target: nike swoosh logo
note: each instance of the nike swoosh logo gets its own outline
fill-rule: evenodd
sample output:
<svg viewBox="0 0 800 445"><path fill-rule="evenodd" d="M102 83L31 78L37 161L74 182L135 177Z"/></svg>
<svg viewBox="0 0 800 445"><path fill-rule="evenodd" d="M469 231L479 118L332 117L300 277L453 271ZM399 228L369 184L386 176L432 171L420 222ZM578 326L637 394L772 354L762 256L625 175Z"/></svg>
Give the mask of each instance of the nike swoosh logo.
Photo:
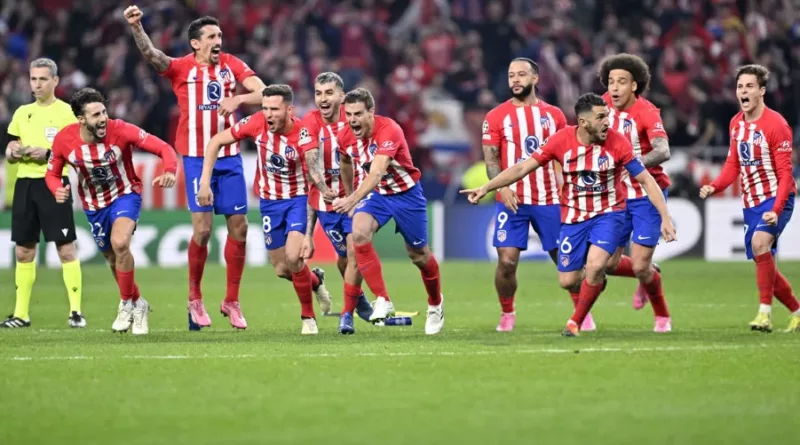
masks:
<svg viewBox="0 0 800 445"><path fill-rule="evenodd" d="M645 240L650 238L650 236L646 237L644 237L640 235L638 237L639 240Z"/></svg>
<svg viewBox="0 0 800 445"><path fill-rule="evenodd" d="M416 246L421 244L424 242L421 240L411 243Z"/></svg>
<svg viewBox="0 0 800 445"><path fill-rule="evenodd" d="M244 206L235 206L234 209L236 211L240 210L246 207L246 205L242 205Z"/></svg>
<svg viewBox="0 0 800 445"><path fill-rule="evenodd" d="M291 227L299 226L303 224L301 223L295 223L291 224Z"/></svg>
<svg viewBox="0 0 800 445"><path fill-rule="evenodd" d="M602 241L600 240L596 242L599 244L609 244L609 242L607 241Z"/></svg>
<svg viewBox="0 0 800 445"><path fill-rule="evenodd" d="M119 211L115 214L120 215L124 213L127 213L127 211Z"/></svg>

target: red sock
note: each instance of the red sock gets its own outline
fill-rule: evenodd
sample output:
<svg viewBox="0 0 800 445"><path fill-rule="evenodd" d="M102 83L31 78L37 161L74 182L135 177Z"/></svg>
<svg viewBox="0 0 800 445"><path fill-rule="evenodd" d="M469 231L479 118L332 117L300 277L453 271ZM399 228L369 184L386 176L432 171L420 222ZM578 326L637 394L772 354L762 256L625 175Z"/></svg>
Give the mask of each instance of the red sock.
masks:
<svg viewBox="0 0 800 445"><path fill-rule="evenodd" d="M422 279L428 295L428 304L432 306L437 306L442 303L439 270L439 265L432 253L429 260L421 270Z"/></svg>
<svg viewBox="0 0 800 445"><path fill-rule="evenodd" d="M359 270L372 293L377 297L383 297L388 301L390 300L382 274L382 268L379 257L374 249L372 242L361 245L356 245L354 249Z"/></svg>
<svg viewBox="0 0 800 445"><path fill-rule="evenodd" d="M772 304L776 274L776 267L771 251L754 257L756 266L756 279L759 292L760 304L770 305Z"/></svg>
<svg viewBox="0 0 800 445"><path fill-rule="evenodd" d="M647 293L655 315L661 317L668 317L670 316L667 305L663 292L660 274L656 271L649 283L644 283L645 290Z"/></svg>
<svg viewBox="0 0 800 445"><path fill-rule="evenodd" d="M203 246L197 245L193 238L190 241L188 250L189 272L189 284L190 288L189 293L189 300L191 301L199 299L202 299L201 284L204 268L208 255L208 249L207 245Z"/></svg>
<svg viewBox="0 0 800 445"><path fill-rule="evenodd" d="M515 312L515 296L506 297L504 296L498 296L501 305L502 313L511 313Z"/></svg>
<svg viewBox="0 0 800 445"><path fill-rule="evenodd" d="M227 283L225 302L229 302L238 301L239 297L240 282L245 264L246 250L246 241L238 241L233 239L229 236L226 241L224 253L226 263Z"/></svg>
<svg viewBox="0 0 800 445"><path fill-rule="evenodd" d="M785 277L776 269L775 275L774 292L775 296L789 311L793 313L800 309L800 304L794 294L791 285Z"/></svg>
<svg viewBox="0 0 800 445"><path fill-rule="evenodd" d="M134 281L133 287L134 285L133 295L132 300L135 302L139 300L140 296L140 292L137 284Z"/></svg>
<svg viewBox="0 0 800 445"><path fill-rule="evenodd" d="M320 284L320 281L318 276L312 272L311 274L312 286L312 290L315 291L317 290Z"/></svg>
<svg viewBox="0 0 800 445"><path fill-rule="evenodd" d="M133 299L135 292L134 270L124 272L117 270L117 281L120 292L121 298L122 300L127 301Z"/></svg>
<svg viewBox="0 0 800 445"><path fill-rule="evenodd" d="M578 303L580 298L580 295L581 294L577 293L570 292L570 296L573 302L574 308L577 308Z"/></svg>
<svg viewBox="0 0 800 445"><path fill-rule="evenodd" d="M633 267L631 258L625 255L622 255L618 264L616 268L607 274L614 276L631 277L636 277L633 271Z"/></svg>
<svg viewBox="0 0 800 445"><path fill-rule="evenodd" d="M580 326L581 326L586 316L589 312L602 291L602 283L595 285L590 284L584 279L581 285L580 291L579 300L571 319Z"/></svg>
<svg viewBox="0 0 800 445"><path fill-rule="evenodd" d="M306 264L300 272L294 273L292 275L292 283L301 305L301 317L311 318L315 318L315 314L313 305L312 286L312 273Z"/></svg>
<svg viewBox="0 0 800 445"><path fill-rule="evenodd" d="M352 314L356 308L358 299L363 293L362 289L358 286L353 285L348 283L344 283L344 290L343 294L344 296L343 313L348 313Z"/></svg>

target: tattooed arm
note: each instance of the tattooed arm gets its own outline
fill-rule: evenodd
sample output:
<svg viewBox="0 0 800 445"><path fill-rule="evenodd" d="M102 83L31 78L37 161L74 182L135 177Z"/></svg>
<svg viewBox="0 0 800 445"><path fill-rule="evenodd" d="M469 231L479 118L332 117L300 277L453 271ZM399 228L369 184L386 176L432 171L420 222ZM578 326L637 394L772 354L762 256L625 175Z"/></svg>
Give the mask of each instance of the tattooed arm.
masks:
<svg viewBox="0 0 800 445"><path fill-rule="evenodd" d="M491 180L497 177L501 172L499 150L497 146L493 145L483 145L482 147L484 155L484 159L486 164L486 172L489 179ZM497 189L497 191L507 209L515 213L518 208L518 201L515 193L511 191L512 190L505 186Z"/></svg>
<svg viewBox="0 0 800 445"><path fill-rule="evenodd" d="M123 13L130 26L136 44L139 50L152 66L156 69L158 73L164 73L170 65L171 58L165 55L162 51L155 48L152 42L144 30L141 21L143 14L141 10L135 6L130 6Z"/></svg>
<svg viewBox="0 0 800 445"><path fill-rule="evenodd" d="M323 162L320 158L320 149L310 149L305 152L305 160L308 168L310 180L323 196L326 201L331 201L339 195L328 187L325 180L325 172Z"/></svg>
<svg viewBox="0 0 800 445"><path fill-rule="evenodd" d="M495 178L501 171L500 165L499 150L497 146L491 145L483 145L482 148L484 156L486 167L486 173L490 180Z"/></svg>
<svg viewBox="0 0 800 445"><path fill-rule="evenodd" d="M651 140L652 147L652 151L641 157L641 159L645 167L652 167L657 166L670 159L670 149L668 140L663 137L658 137Z"/></svg>

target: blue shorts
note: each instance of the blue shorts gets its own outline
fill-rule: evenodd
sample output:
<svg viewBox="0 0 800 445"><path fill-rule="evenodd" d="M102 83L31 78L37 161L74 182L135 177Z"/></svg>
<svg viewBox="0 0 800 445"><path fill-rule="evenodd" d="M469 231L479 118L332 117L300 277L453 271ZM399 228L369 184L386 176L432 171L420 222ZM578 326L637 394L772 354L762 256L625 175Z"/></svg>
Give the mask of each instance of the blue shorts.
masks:
<svg viewBox="0 0 800 445"><path fill-rule="evenodd" d="M426 246L428 242L427 202L423 194L422 186L417 184L406 192L392 195L382 195L377 192L371 192L356 205L355 213L366 213L372 216L382 228L392 217L396 224L396 232L401 234L406 244L414 248L420 248Z"/></svg>
<svg viewBox="0 0 800 445"><path fill-rule="evenodd" d="M292 231L296 231L305 234L307 226L307 196L301 196L293 198L280 200L260 200L260 209L262 217L262 228L264 233L265 245L267 250L273 250L281 248L285 246L288 233Z"/></svg>
<svg viewBox="0 0 800 445"><path fill-rule="evenodd" d="M186 192L189 208L192 213L205 213L213 210L215 214L230 215L247 213L248 195L241 154L219 158L215 164L212 173L210 186L213 194L213 206L199 206L196 196L199 189L200 179L202 175L203 157L195 157L183 156L183 161Z"/></svg>
<svg viewBox="0 0 800 445"><path fill-rule="evenodd" d="M624 210L596 216L586 221L573 224L562 224L559 240L559 253L558 268L559 272L569 272L579 270L584 267L588 253L589 245L593 244L613 255L617 247L615 240L619 240L625 217Z"/></svg>
<svg viewBox="0 0 800 445"><path fill-rule="evenodd" d="M346 214L341 214L334 212L317 211L317 216L324 231L337 253L341 257L347 257L347 251L346 238L348 234L352 233L352 219Z"/></svg>
<svg viewBox="0 0 800 445"><path fill-rule="evenodd" d="M138 222L142 201L141 195L135 193L131 193L119 197L107 207L96 211L86 211L85 213L91 228L91 232L96 244L101 252L106 252L111 248L110 239L114 222L121 217L132 219L134 222Z"/></svg>
<svg viewBox="0 0 800 445"><path fill-rule="evenodd" d="M532 225L541 242L542 247L545 252L558 248L558 240L561 224L560 205L549 205L545 206L531 205L519 205L516 213L509 211L502 202L496 202L496 211L495 231L493 244L495 248L512 247L527 251L529 235L529 227Z"/></svg>
<svg viewBox="0 0 800 445"><path fill-rule="evenodd" d="M655 247L659 242L661 235L661 217L657 209L651 202L647 196L642 198L630 199L626 201L625 220L623 229L618 247L627 247L633 236L633 242L648 247ZM666 188L662 190L665 201L668 195L668 191Z"/></svg>
<svg viewBox="0 0 800 445"><path fill-rule="evenodd" d="M748 259L753 259L752 239L756 231L762 231L777 237L771 249L773 255L777 254L777 248L778 238L783 231L790 220L792 215L795 198L795 194L790 194L783 211L778 218L778 223L774 226L769 226L763 221L762 216L765 213L771 211L774 204L774 198L769 199L755 207L743 209L746 253Z"/></svg>

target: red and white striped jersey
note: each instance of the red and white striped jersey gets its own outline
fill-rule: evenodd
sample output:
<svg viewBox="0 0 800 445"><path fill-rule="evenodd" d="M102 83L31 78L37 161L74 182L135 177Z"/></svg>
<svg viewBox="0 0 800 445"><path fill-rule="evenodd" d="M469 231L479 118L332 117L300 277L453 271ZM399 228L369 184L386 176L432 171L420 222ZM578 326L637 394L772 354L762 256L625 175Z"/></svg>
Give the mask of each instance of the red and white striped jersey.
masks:
<svg viewBox="0 0 800 445"><path fill-rule="evenodd" d="M383 195L390 195L402 193L414 187L421 178L421 173L414 165L412 161L409 148L403 132L399 125L390 118L376 115L371 138L356 138L349 126L345 127L338 137L340 152L352 158L354 166L354 191L366 177L369 172L369 168L376 155L385 155L391 158L387 171L376 188L377 192Z"/></svg>
<svg viewBox="0 0 800 445"><path fill-rule="evenodd" d="M622 182L623 174L627 170L635 176L645 170L639 158L635 157L630 143L624 136L613 129L609 129L606 142L585 147L577 139L577 126L567 126L549 139L547 144L533 152L532 156L539 164L544 165L553 160L561 164L564 184L561 191L561 209L562 223L569 224L580 223L601 214L624 210L626 206L625 187Z"/></svg>
<svg viewBox="0 0 800 445"><path fill-rule="evenodd" d="M668 138L664 128L659 109L653 104L643 97L638 97L630 107L624 111L615 110L610 96L607 92L603 97L608 105L609 109L609 126L624 135L631 142L635 156L644 156L652 151L652 140L656 138ZM625 172L623 180L627 188L627 199L643 198L647 196L642 186ZM662 166L649 167L648 170L662 189L668 188L671 183Z"/></svg>
<svg viewBox="0 0 800 445"><path fill-rule="evenodd" d="M180 115L176 136L176 148L182 156L202 157L209 141L215 135L231 127L235 123L233 114L226 119L218 115L218 109L222 99L235 96L237 83L241 83L247 78L256 74L244 62L232 55L221 52L219 63L215 65L199 64L192 53L180 58L172 59L166 71L160 74L170 80L179 105ZM238 155L240 152L239 144L235 143L220 149L219 157Z"/></svg>
<svg viewBox="0 0 800 445"><path fill-rule="evenodd" d="M300 120L294 117L291 118L291 127L287 133L283 134L270 132L263 112L259 112L244 118L232 126L231 133L238 142L246 137L254 140L257 146L257 167L253 190L264 200L277 200L288 199L307 195L306 170L298 145L300 133Z"/></svg>
<svg viewBox="0 0 800 445"><path fill-rule="evenodd" d="M172 147L160 139L131 124L118 120L108 119L106 137L100 143L84 143L80 135L80 123L74 123L61 130L54 139L46 177L47 186L53 193L62 186L61 176L65 164L71 164L76 171L78 179L78 193L84 209L88 211L96 211L108 207L120 196L133 193L141 194L142 184L134 169L132 149L136 146L159 156L162 160L165 172L177 173L177 157Z"/></svg>
<svg viewBox="0 0 800 445"><path fill-rule="evenodd" d="M313 149L321 149L320 158L323 163L326 187L338 192L338 197L342 198L346 196L344 185L340 178L340 154L337 136L347 125L345 118L344 106L340 110L340 118L338 122L329 124L324 121L319 110L314 110L306 114L300 125L299 147L304 156L307 151ZM333 212L332 204L325 202L318 188L310 181L308 185L309 191L309 205L314 209L320 211Z"/></svg>
<svg viewBox="0 0 800 445"><path fill-rule="evenodd" d="M495 146L499 148L500 168L504 170L530 157L535 150L544 145L548 138L566 125L566 118L560 109L541 100L534 105L516 106L509 100L490 111L487 115L483 125L482 144ZM537 205L553 205L558 203L559 188L552 163L547 164L509 187L516 195L520 204ZM496 200L501 201L499 193Z"/></svg>
<svg viewBox="0 0 800 445"><path fill-rule="evenodd" d="M760 118L752 122L745 121L743 112L739 112L731 121L730 126L731 141L728 157L720 175L711 185L719 192L726 188L740 175L743 194L743 204L745 208L755 207L772 198L777 198L774 209L777 213L782 209L789 194L796 191L796 184L792 176L792 163L793 133L786 120L777 112L766 107Z"/></svg>

